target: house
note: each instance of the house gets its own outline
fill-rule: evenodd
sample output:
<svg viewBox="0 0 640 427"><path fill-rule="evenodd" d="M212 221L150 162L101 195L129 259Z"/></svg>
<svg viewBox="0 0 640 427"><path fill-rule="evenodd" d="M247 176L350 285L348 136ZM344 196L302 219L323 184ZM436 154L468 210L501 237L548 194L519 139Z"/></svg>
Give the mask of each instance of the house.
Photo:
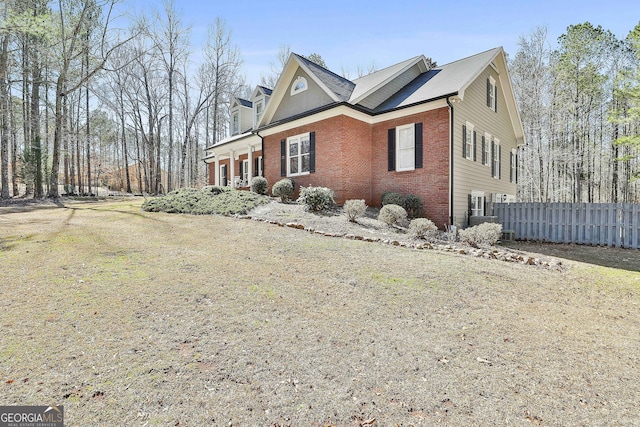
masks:
<svg viewBox="0 0 640 427"><path fill-rule="evenodd" d="M301 186L323 186L333 189L338 205L349 199L364 199L369 206L379 206L383 192L392 191L417 195L423 200L425 216L442 228L446 225L468 226L470 216L485 216L490 202L515 199L516 189L517 149L524 144L524 134L515 99L503 49L499 47L451 63L430 69L425 56L415 57L354 80L346 79L296 54L291 54L273 90L258 86L249 100L235 99L231 106L232 119L231 136L208 148L205 160L209 164L211 184L247 187L252 176L263 175L271 185L284 177L293 178L297 192Z"/></svg>

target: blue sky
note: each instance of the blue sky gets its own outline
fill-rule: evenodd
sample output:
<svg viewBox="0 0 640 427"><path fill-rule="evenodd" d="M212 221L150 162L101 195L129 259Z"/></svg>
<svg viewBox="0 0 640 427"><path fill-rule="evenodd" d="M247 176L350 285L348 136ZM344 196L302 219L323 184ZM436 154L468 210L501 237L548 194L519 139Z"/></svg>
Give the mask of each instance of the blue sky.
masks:
<svg viewBox="0 0 640 427"><path fill-rule="evenodd" d="M568 1L558 0L516 1L427 1L423 0L395 1L327 0L314 2L283 0L272 0L263 2L239 0L229 1L210 0L186 1L174 0L175 7L182 15L185 23L192 25L192 46L195 51L201 46L208 26L218 17L224 19L233 33L233 38L244 58L244 71L251 86L258 84L261 74L269 73L269 64L274 61L279 45L289 45L292 51L304 55L319 53L330 69L338 73L348 70L351 78L357 77L357 67L366 69L373 61L379 69L420 54L433 58L440 65L502 45L508 54L515 55L519 36L528 34L537 26L547 26L550 45L554 48L557 37L563 33L569 25L588 21L611 31L619 38L623 38L640 22L640 3L636 1ZM143 2L146 10L150 7L162 8L161 0L147 1ZM143 0L127 0L139 4Z"/></svg>

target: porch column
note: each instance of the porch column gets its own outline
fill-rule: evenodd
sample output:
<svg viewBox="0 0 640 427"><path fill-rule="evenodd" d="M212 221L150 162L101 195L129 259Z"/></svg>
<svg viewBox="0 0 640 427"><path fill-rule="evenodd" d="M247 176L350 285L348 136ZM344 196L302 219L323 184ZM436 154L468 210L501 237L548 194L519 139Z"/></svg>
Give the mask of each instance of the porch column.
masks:
<svg viewBox="0 0 640 427"><path fill-rule="evenodd" d="M235 155L234 150L230 151L230 186L235 189Z"/></svg>
<svg viewBox="0 0 640 427"><path fill-rule="evenodd" d="M220 170L219 157L216 155L214 159L214 185L219 186L220 184Z"/></svg>
<svg viewBox="0 0 640 427"><path fill-rule="evenodd" d="M249 146L247 150L248 154L248 169L247 173L248 175L248 179L247 186L251 187L251 182L253 175L253 160L252 156L253 148L252 146Z"/></svg>

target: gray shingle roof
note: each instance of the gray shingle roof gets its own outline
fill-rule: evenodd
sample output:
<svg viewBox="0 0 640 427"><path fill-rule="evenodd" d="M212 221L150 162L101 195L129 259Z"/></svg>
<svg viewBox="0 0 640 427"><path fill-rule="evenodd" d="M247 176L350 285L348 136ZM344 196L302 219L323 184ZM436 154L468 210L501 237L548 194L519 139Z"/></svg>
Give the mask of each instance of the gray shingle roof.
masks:
<svg viewBox="0 0 640 427"><path fill-rule="evenodd" d="M248 100L241 98L236 98L241 105L247 107L252 108L252 102Z"/></svg>
<svg viewBox="0 0 640 427"><path fill-rule="evenodd" d="M378 113L450 95L463 92L489 64L501 50L501 48L496 48L456 61L435 68L419 76L376 108L375 112Z"/></svg>
<svg viewBox="0 0 640 427"><path fill-rule="evenodd" d="M340 101L346 101L350 98L355 86L354 82L338 75L327 69L316 64L300 55L293 53L325 86L335 94Z"/></svg>

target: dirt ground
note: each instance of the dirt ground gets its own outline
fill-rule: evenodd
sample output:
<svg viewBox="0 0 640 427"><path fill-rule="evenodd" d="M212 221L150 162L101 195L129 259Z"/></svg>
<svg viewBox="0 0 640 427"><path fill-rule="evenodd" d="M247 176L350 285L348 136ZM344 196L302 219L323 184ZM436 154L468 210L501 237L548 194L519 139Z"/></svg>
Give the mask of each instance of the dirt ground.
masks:
<svg viewBox="0 0 640 427"><path fill-rule="evenodd" d="M639 425L640 374L638 370L640 341L640 275L635 268L616 267L604 262L576 262L567 256L566 267L558 270L429 250L419 250L321 235L252 220L211 216L191 216L141 212L139 200L0 207L0 405L64 405L67 426L137 425L142 426L232 426L589 425ZM637 265L638 251L624 251L612 258L628 258L624 265ZM303 223L302 212L286 214Z"/></svg>

